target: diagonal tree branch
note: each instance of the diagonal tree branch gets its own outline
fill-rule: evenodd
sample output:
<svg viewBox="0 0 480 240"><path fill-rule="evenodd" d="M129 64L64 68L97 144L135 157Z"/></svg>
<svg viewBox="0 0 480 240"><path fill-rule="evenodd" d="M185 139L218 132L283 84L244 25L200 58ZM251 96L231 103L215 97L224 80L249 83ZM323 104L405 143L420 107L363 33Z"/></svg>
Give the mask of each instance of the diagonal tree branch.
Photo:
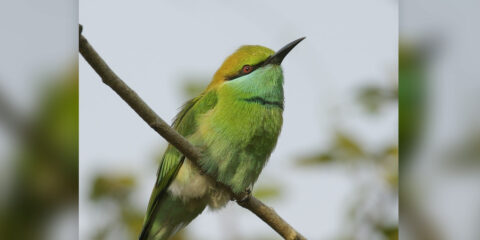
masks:
<svg viewBox="0 0 480 240"><path fill-rule="evenodd" d="M152 128L187 157L195 166L201 170L198 163L201 158L200 152L187 140L172 128L163 120L124 82L115 74L88 42L85 37L81 34L82 26L80 25L79 51L84 58L97 73L101 77L103 82L112 88L140 117ZM228 189L238 204L254 213L271 227L286 240L304 240L306 239L277 214L274 209L267 206L253 196L248 193L234 194L229 187L217 181L213 177L208 176L220 185Z"/></svg>

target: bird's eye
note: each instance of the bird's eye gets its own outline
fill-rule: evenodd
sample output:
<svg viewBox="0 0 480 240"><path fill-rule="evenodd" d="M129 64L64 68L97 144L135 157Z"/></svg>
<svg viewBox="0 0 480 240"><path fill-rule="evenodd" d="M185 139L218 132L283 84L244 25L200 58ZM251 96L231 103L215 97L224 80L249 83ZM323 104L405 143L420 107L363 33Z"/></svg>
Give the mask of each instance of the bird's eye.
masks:
<svg viewBox="0 0 480 240"><path fill-rule="evenodd" d="M244 67L243 65L242 72L245 74L250 73L253 69L253 67L249 65L245 65Z"/></svg>

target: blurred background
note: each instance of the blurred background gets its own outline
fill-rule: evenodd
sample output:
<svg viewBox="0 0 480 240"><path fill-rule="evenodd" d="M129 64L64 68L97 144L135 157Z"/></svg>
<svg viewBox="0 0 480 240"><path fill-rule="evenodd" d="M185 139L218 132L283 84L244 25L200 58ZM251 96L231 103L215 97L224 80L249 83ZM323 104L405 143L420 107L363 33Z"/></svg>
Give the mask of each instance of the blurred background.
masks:
<svg viewBox="0 0 480 240"><path fill-rule="evenodd" d="M184 102L202 91L224 59L242 44L259 44L277 50L291 41L303 36L307 37L284 61L286 103L283 129L277 146L254 189L254 194L273 208L299 231L310 239L397 239L398 231L398 99L398 2L390 0L295 1L246 1L236 2L216 1L122 2L112 1L80 1L80 22L83 26L83 34L119 76L143 98L161 117L170 122ZM116 94L103 83L83 58L79 60L80 84L80 239L135 239L140 229L161 156L166 147L166 142L137 116ZM215 212L207 210L178 235L176 239L207 239L229 240L239 239L280 239L277 233L248 211L231 202L225 209Z"/></svg>
<svg viewBox="0 0 480 240"><path fill-rule="evenodd" d="M0 239L51 239L55 240L78 239L78 53L77 43L78 5L76 1L53 0L36 1L20 0L18 1L0 1L0 29L1 33L0 56Z"/></svg>
<svg viewBox="0 0 480 240"><path fill-rule="evenodd" d="M479 93L480 87L478 62L480 33L478 27L480 2L465 0L455 2L423 0L424 1L401 1L400 12L399 91L400 95L399 112L400 173L401 177L400 200L400 218L401 228L400 235L402 239L480 239L480 231L478 227L480 220L480 128Z"/></svg>

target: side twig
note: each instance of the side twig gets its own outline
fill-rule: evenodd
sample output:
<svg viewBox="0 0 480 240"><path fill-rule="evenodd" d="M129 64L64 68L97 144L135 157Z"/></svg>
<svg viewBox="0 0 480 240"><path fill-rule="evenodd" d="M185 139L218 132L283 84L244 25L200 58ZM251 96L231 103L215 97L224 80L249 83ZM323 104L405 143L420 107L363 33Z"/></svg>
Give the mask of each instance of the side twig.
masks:
<svg viewBox="0 0 480 240"><path fill-rule="evenodd" d="M79 51L84 58L102 79L105 84L109 86L137 113L147 124L181 152L192 162L198 167L201 156L200 152L187 140L172 128L162 119L124 82L115 74L88 42L86 38L81 34L82 28L80 25ZM228 189L239 205L251 211L265 222L286 240L305 240L305 238L292 227L272 209L253 196L247 193L237 194L233 194L229 187L216 181L220 185L222 185ZM212 176L209 177L215 180Z"/></svg>

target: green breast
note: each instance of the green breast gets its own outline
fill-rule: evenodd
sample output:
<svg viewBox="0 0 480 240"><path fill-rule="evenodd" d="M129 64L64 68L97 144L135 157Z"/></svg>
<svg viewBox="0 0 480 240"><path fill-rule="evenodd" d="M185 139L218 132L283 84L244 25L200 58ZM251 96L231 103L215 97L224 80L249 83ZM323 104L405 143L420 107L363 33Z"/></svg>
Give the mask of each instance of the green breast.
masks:
<svg viewBox="0 0 480 240"><path fill-rule="evenodd" d="M192 141L204 146L206 158L202 163L204 169L216 176L218 180L226 184L230 185L235 192L240 192L244 190L255 182L274 148L276 144L282 125L282 116L283 108L277 103L270 104L259 101L246 101L243 99L228 100L220 101L214 109L200 117L198 132L192 137Z"/></svg>

